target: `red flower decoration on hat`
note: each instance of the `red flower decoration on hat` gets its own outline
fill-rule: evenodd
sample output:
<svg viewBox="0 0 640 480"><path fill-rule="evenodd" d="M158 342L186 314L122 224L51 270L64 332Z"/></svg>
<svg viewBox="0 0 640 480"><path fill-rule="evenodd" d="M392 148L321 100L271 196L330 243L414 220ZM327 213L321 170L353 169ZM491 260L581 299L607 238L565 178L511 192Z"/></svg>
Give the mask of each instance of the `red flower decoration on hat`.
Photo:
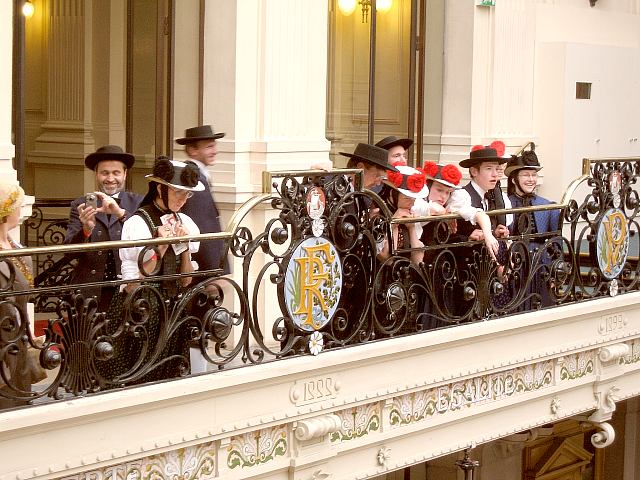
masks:
<svg viewBox="0 0 640 480"><path fill-rule="evenodd" d="M413 192L419 192L424 187L426 180L424 173L417 173L410 175L407 179L407 188Z"/></svg>
<svg viewBox="0 0 640 480"><path fill-rule="evenodd" d="M430 161L426 161L428 162L425 162L422 169L426 176L430 177L434 177L437 175L438 171L438 165L434 162Z"/></svg>
<svg viewBox="0 0 640 480"><path fill-rule="evenodd" d="M446 181L454 185L458 185L462 177L462 175L458 168L454 165L450 164L444 166L441 171L441 178Z"/></svg>
<svg viewBox="0 0 640 480"><path fill-rule="evenodd" d="M495 149L497 153L497 156L501 157L504 155L506 147L504 142L500 141L501 140L496 140L489 145L489 147Z"/></svg>
<svg viewBox="0 0 640 480"><path fill-rule="evenodd" d="M398 187L402 184L403 176L400 172L389 171L387 174L387 180L389 181L397 187Z"/></svg>
<svg viewBox="0 0 640 480"><path fill-rule="evenodd" d="M478 150L480 150L486 148L485 146L481 145L476 145L471 148L471 150L472 152Z"/></svg>
<svg viewBox="0 0 640 480"><path fill-rule="evenodd" d="M404 160L396 160L391 163L393 167L402 166L407 166L407 162Z"/></svg>

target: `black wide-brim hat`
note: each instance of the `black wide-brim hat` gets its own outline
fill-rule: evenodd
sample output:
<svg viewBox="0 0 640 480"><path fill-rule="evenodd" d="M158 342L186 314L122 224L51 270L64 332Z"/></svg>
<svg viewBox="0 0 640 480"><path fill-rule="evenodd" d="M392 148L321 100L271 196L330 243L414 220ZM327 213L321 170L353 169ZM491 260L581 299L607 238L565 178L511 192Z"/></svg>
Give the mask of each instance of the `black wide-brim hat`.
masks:
<svg viewBox="0 0 640 480"><path fill-rule="evenodd" d="M523 151L519 154L512 157L505 169L504 174L509 177L514 172L524 169L534 170L538 171L542 169L535 151L535 144L531 142L527 145L531 145L531 150Z"/></svg>
<svg viewBox="0 0 640 480"><path fill-rule="evenodd" d="M399 138L395 136L387 136L375 144L375 146L389 150L393 147L398 145L402 146L405 150L409 148L413 145L413 140L408 138Z"/></svg>
<svg viewBox="0 0 640 480"><path fill-rule="evenodd" d="M496 149L491 147L486 147L475 150L471 150L469 159L462 160L459 164L462 168L467 168L478 165L483 162L496 162L500 164L508 162L510 158L499 156Z"/></svg>
<svg viewBox="0 0 640 480"><path fill-rule="evenodd" d="M198 167L191 163L190 164L180 161L170 159L166 157L158 157L154 165L153 173L144 175L148 182L155 182L169 186L180 190L193 191L203 191L205 188L202 182L198 181ZM190 169L194 171L185 176L184 171Z"/></svg>
<svg viewBox="0 0 640 480"><path fill-rule="evenodd" d="M185 130L185 137L179 138L175 140L179 145L184 145L197 142L201 140L216 139L224 137L226 133L215 133L211 125L203 125L201 126L193 127Z"/></svg>
<svg viewBox="0 0 640 480"><path fill-rule="evenodd" d="M398 171L396 168L388 163L388 151L382 148L376 146L363 143L359 143L356 147L353 153L340 152L340 155L361 160L365 162L385 169L391 171Z"/></svg>
<svg viewBox="0 0 640 480"><path fill-rule="evenodd" d="M132 154L124 152L122 148L116 145L108 145L98 148L95 152L90 154L86 157L84 162L86 167L94 171L99 161L109 161L111 160L120 161L125 165L127 169L131 168L135 162L135 158Z"/></svg>

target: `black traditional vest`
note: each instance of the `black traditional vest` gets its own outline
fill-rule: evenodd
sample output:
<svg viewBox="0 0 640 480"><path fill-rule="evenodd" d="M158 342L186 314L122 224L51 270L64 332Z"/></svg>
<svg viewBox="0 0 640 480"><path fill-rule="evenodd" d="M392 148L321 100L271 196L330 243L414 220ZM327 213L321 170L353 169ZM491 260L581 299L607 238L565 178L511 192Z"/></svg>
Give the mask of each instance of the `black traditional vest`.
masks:
<svg viewBox="0 0 640 480"><path fill-rule="evenodd" d="M157 237L156 229L162 225L161 217L167 213L162 211L153 204L146 204L138 209L134 214L140 216L145 222L149 228L153 238ZM173 249L170 245L166 250L162 258L162 263L158 275L167 275L174 274L180 271L180 257L176 256ZM176 294L178 290L177 279L170 279L162 282L162 286L168 295L172 296Z"/></svg>

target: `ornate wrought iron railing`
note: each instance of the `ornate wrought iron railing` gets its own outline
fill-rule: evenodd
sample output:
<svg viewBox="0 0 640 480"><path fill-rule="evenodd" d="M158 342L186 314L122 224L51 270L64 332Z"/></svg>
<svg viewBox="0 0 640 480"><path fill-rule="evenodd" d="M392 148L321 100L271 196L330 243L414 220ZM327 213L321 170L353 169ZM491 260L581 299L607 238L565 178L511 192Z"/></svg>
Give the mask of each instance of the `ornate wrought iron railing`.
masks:
<svg viewBox="0 0 640 480"><path fill-rule="evenodd" d="M246 202L233 217L226 232L190 237L27 248L19 251L0 251L0 262L11 277L0 292L0 359L9 367L36 353L38 363L49 373L48 379L31 388L10 368L3 369L0 396L13 404L36 403L41 399L77 395L269 361L423 332L429 329L482 320L638 290L638 264L628 258L638 256L637 230L638 196L636 184L640 171L638 159L584 160L583 175L571 184L559 204L508 210L519 217L521 234L506 239L501 267L492 259L481 242L456 241L449 223L456 215L393 220L391 211L376 193L362 188L362 173L356 170L263 173L263 193ZM17 266L9 257L46 255L75 256L144 245L143 253L160 245L217 238L222 240L241 271L226 277L221 269L185 274L161 275L147 271L129 293L115 296L108 309L99 310L98 299L89 293L97 288L117 290L131 282L123 280L79 285L43 280L37 288L20 290L11 287ZM424 253L421 262L411 261L412 249L391 249L389 258L378 259L378 245L391 241L393 226L419 222L436 226L430 242L418 250ZM44 339L38 343L30 332L22 298L56 298L55 312L49 312ZM531 212L561 211L561 223L555 231L531 233ZM258 210L264 219L265 206L273 214L258 231L251 213ZM193 277L188 288L166 288L186 276ZM583 199L573 198L581 185L588 190Z"/></svg>

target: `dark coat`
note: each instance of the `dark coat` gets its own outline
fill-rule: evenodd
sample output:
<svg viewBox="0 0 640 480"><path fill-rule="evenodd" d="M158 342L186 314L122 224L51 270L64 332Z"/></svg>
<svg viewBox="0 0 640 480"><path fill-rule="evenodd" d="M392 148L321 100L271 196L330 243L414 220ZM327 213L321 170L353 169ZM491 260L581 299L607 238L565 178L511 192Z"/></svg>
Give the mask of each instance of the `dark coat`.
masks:
<svg viewBox="0 0 640 480"><path fill-rule="evenodd" d="M534 214L536 226L536 233L545 233L554 231L559 228L560 220L560 210L546 210L542 211L535 211ZM532 206L551 204L552 202L542 197L535 195L531 203ZM510 195L509 197L514 208L524 206L521 197L514 195ZM518 225L517 216L510 228L512 234L520 234L514 230L516 230Z"/></svg>
<svg viewBox="0 0 640 480"><path fill-rule="evenodd" d="M212 193L208 187L209 185L207 178L200 171L199 180L207 187L202 191L195 191L193 196L187 201L180 211L190 217L196 224L199 228L201 234L208 233L216 233L221 231L221 227L219 217L219 213ZM226 257L225 246L223 240L212 240L208 241L201 241L199 251L191 256L197 262L199 271L214 269L224 268L224 273L229 273Z"/></svg>
<svg viewBox="0 0 640 480"><path fill-rule="evenodd" d="M141 195L123 191L119 195L119 205L126 211L126 215L121 219L116 219L113 215L108 219L105 213L96 213L96 225L90 237L85 237L80 219L79 220L78 206L84 202L84 196L76 199L71 203L69 223L64 243L69 244L120 240L123 222L136 211L142 199ZM79 261L71 280L72 284L113 280L113 278L105 278L110 271L119 276L121 264L118 249L110 250L104 250L76 254ZM85 298L94 295L98 297L100 306L104 307L108 304L111 295L102 295L102 289L98 287L83 291Z"/></svg>

